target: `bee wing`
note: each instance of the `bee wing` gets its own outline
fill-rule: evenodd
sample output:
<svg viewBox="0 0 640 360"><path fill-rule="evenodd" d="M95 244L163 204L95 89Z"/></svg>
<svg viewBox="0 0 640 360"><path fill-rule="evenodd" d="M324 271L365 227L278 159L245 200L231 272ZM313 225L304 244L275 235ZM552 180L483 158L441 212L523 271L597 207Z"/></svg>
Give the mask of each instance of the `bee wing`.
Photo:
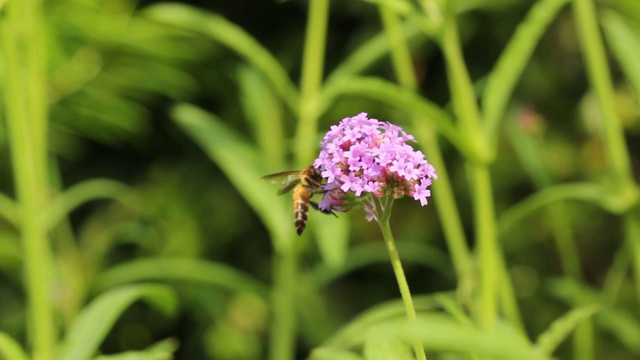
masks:
<svg viewBox="0 0 640 360"><path fill-rule="evenodd" d="M279 183L283 185L278 192L278 196L286 193L300 183L300 171L284 171L286 172L281 172L267 175L262 177L262 179L269 180L274 183Z"/></svg>

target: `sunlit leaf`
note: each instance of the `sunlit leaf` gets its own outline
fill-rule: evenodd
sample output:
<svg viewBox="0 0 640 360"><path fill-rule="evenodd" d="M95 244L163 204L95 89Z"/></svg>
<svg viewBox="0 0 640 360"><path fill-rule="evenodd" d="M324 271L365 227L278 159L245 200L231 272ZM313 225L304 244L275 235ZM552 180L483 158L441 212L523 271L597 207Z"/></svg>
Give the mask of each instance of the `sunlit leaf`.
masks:
<svg viewBox="0 0 640 360"><path fill-rule="evenodd" d="M69 329L63 341L59 360L85 360L94 355L116 321L128 307L136 301L143 300L164 313L171 314L176 310L177 302L175 294L168 286L162 285L141 284L120 287L112 289L100 295L85 307L78 315Z"/></svg>

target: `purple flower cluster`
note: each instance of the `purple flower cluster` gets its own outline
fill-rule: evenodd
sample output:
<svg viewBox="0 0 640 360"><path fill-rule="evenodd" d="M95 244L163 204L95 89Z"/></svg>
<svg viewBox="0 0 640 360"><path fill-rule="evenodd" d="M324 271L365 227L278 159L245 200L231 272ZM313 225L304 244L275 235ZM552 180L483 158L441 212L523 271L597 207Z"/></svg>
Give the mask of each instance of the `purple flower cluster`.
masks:
<svg viewBox="0 0 640 360"><path fill-rule="evenodd" d="M427 205L427 199L431 194L428 188L432 182L432 178L437 178L434 167L427 162L422 152L415 150L405 142L415 141L413 136L409 135L400 127L390 123L368 118L366 112L356 116L343 119L339 124L331 127L321 143L321 152L313 164L327 181L325 196L319 206L324 209L344 210L349 208L343 203L351 198L345 195L352 191L358 198L364 193L370 193L377 197L388 195L398 198L407 195L419 200L422 206Z"/></svg>

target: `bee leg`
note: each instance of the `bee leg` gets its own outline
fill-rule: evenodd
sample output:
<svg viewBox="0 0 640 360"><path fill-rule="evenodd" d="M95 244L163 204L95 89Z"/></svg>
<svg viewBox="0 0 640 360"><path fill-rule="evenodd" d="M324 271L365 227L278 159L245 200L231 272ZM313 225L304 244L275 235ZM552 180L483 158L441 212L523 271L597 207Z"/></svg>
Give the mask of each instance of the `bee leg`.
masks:
<svg viewBox="0 0 640 360"><path fill-rule="evenodd" d="M335 216L336 218L338 217L336 213L333 210L329 209L320 209L318 203L314 202L315 201L310 201L311 206L316 210L326 214L330 214Z"/></svg>
<svg viewBox="0 0 640 360"><path fill-rule="evenodd" d="M323 194L329 191L329 190L324 189L320 186L323 186L321 185L316 186L315 183L312 183L312 185L303 185L304 188L313 194Z"/></svg>

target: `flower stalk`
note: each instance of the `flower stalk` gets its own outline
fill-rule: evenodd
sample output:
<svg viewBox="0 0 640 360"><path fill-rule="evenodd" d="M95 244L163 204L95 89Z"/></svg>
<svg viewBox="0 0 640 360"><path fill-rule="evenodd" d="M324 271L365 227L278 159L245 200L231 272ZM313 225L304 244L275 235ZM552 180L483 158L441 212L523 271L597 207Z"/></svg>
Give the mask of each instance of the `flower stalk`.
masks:
<svg viewBox="0 0 640 360"><path fill-rule="evenodd" d="M391 211L394 200L408 195L426 206L431 193L429 187L436 176L434 167L425 159L423 152L413 150L406 142L414 141L414 137L408 134L397 125L368 118L366 112L356 116L344 119L337 125L332 126L321 143L322 149L314 164L326 181L325 192L319 208L326 211L347 211L358 206L363 206L368 221L375 220L379 225L385 241L409 322L416 322L417 318L414 305L390 226ZM418 360L427 360L422 342L416 341L413 346Z"/></svg>
<svg viewBox="0 0 640 360"><path fill-rule="evenodd" d="M401 261L390 226L390 218L393 201L392 196L385 199L374 199L378 214L382 214L378 221L390 258L393 269L400 292L407 317L410 322L417 322L417 316L409 287L402 265ZM413 345L414 351L418 360L426 360L425 350L421 342L417 340ZM383 208L382 200L385 203Z"/></svg>
<svg viewBox="0 0 640 360"><path fill-rule="evenodd" d="M35 360L50 360L54 358L56 339L53 308L49 288L51 272L51 253L47 237L47 228L44 218L44 212L47 206L47 143L46 138L47 130L46 69L45 63L46 57L41 2L37 0L8 1L4 9L5 12L1 24L3 58L6 87L4 93L5 110L12 160L13 173L19 212L19 224L23 253L26 290L28 300L29 338L33 348L31 357Z"/></svg>

